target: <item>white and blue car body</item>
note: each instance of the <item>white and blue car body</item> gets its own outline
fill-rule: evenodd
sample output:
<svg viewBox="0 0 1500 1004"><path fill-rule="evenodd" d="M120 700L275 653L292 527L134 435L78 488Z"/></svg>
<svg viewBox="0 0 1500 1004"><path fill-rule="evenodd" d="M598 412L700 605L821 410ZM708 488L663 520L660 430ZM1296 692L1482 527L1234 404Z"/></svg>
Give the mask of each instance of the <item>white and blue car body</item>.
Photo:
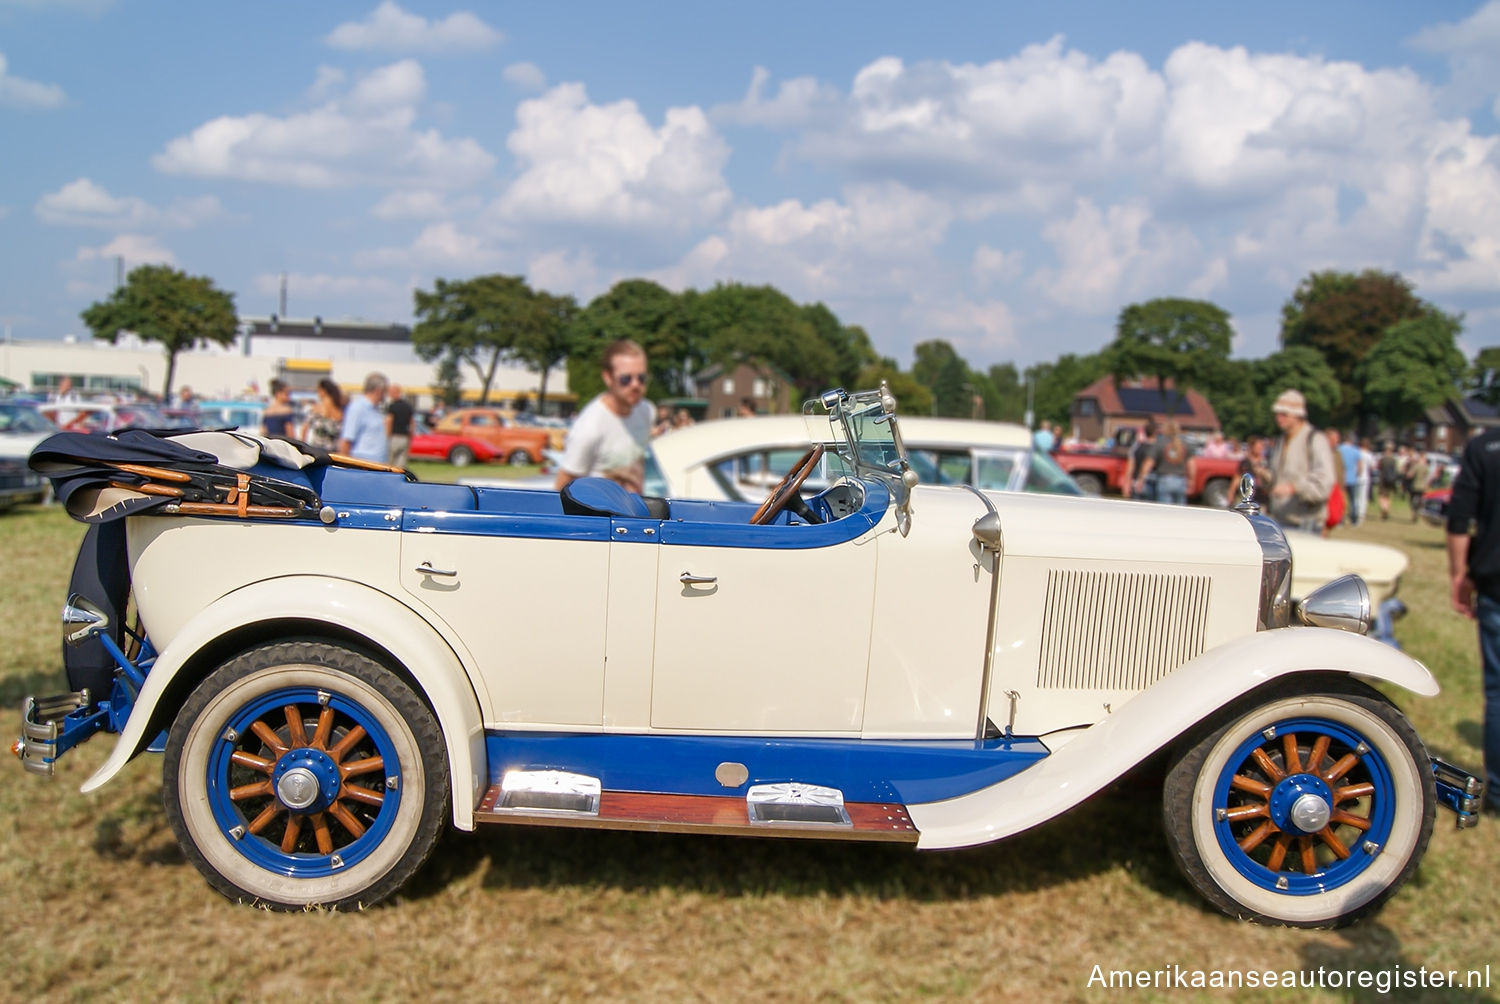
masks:
<svg viewBox="0 0 1500 1004"><path fill-rule="evenodd" d="M898 842L934 850L982 845L1055 818L1154 756L1165 758L1163 812L1170 848L1190 882L1217 908L1238 916L1307 927L1345 923L1375 908L1416 869L1441 803L1472 824L1479 784L1467 773L1430 758L1407 720L1371 683L1431 696L1438 684L1419 662L1369 639L1369 592L1351 576L1292 604L1290 554L1280 529L1254 512L1194 510L919 484L907 464L889 394L831 392L809 410L810 442L832 441L847 474L804 498L799 481L819 468L818 446L763 504L646 498L593 478L560 492L419 483L398 472L354 469L277 444L218 433L176 438L199 453L198 466L68 457L65 443L32 464L52 474L72 512L93 523L64 616L71 692L26 703L17 754L38 774L90 734L118 732L110 757L83 785L95 791L147 748L163 748L166 812L188 856L226 896L277 908L374 903L394 893L428 857L442 828L521 824ZM107 473L70 497L62 482L94 466Z"/></svg>

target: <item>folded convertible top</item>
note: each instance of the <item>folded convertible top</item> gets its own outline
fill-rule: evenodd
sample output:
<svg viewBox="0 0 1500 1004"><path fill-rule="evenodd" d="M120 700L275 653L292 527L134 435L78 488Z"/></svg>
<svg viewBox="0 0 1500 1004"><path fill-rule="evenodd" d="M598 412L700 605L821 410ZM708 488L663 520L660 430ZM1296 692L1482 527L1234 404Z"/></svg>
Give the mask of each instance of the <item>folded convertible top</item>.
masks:
<svg viewBox="0 0 1500 1004"><path fill-rule="evenodd" d="M107 522L149 511L175 514L289 518L315 518L322 505L317 493L301 472L304 468L338 462L344 459L293 440L263 438L230 431L173 432L132 429L109 435L61 432L41 442L31 454L28 466L51 480L56 496L74 518L89 523Z"/></svg>

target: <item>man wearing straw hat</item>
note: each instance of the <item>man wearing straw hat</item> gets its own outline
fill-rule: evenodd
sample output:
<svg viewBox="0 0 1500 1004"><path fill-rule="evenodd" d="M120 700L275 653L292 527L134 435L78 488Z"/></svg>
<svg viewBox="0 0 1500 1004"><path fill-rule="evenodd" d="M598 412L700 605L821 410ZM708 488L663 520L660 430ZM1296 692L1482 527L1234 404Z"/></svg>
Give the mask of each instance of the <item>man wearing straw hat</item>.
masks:
<svg viewBox="0 0 1500 1004"><path fill-rule="evenodd" d="M1320 534L1326 519L1328 500L1336 478L1332 449L1326 437L1311 426L1307 419L1306 403L1302 393L1292 388L1280 393L1273 406L1273 415L1281 435L1272 449L1266 465L1259 473L1269 484L1269 514L1287 528Z"/></svg>

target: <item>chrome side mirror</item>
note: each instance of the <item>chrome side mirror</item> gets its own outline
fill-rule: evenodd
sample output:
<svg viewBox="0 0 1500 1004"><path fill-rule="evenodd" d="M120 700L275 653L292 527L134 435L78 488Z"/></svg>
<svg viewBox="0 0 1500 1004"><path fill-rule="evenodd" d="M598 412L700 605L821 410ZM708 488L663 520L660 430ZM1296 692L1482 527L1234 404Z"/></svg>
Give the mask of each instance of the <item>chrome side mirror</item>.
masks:
<svg viewBox="0 0 1500 1004"><path fill-rule="evenodd" d="M109 619L105 612L96 604L77 593L70 595L62 610L61 617L64 641L68 646L77 646L90 637L103 632L109 627Z"/></svg>

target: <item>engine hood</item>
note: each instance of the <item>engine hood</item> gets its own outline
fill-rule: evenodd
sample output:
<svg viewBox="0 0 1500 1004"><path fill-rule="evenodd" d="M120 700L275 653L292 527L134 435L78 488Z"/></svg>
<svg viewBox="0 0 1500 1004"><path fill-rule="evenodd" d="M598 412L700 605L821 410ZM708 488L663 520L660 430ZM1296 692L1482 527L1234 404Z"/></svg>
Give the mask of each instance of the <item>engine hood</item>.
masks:
<svg viewBox="0 0 1500 1004"><path fill-rule="evenodd" d="M1062 560L1121 561L1259 567L1263 558L1250 523L1235 512L1108 499L988 491L980 493L967 488L918 485L912 495L913 523L920 527L926 517L960 524L967 534L974 520L986 512L985 499L993 505L1002 522L1004 556Z"/></svg>

